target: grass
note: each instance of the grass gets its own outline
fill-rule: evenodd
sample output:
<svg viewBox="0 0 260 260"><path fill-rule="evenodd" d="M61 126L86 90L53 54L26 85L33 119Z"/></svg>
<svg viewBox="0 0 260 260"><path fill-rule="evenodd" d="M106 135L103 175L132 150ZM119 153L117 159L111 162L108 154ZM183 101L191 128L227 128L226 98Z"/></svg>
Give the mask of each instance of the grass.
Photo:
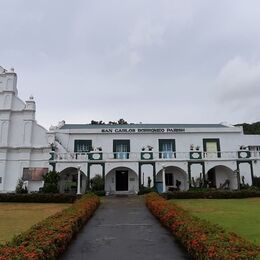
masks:
<svg viewBox="0 0 260 260"><path fill-rule="evenodd" d="M0 244L11 240L13 236L22 232L28 229L33 225L47 217L70 206L72 204L58 204L36 203L0 203Z"/></svg>
<svg viewBox="0 0 260 260"><path fill-rule="evenodd" d="M260 245L260 198L250 198L246 199L200 199L170 200L188 211L193 215L203 219L207 220L212 223L217 224L221 226L228 231L236 233L245 238L256 244Z"/></svg>

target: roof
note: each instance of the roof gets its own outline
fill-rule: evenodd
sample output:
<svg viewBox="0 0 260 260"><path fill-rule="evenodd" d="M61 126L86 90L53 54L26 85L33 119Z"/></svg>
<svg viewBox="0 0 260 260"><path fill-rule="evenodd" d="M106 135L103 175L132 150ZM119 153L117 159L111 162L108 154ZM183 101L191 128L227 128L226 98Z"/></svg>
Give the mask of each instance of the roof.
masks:
<svg viewBox="0 0 260 260"><path fill-rule="evenodd" d="M124 124L119 124L115 125L109 124L65 124L59 129L92 129L103 128L101 129L108 128L227 128L228 126L220 124Z"/></svg>

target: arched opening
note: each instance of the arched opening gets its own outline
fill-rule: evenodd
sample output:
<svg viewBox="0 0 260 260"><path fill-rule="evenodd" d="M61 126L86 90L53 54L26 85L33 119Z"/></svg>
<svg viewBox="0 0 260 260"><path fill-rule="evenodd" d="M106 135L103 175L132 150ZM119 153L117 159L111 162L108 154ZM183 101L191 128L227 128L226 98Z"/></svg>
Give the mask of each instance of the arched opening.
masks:
<svg viewBox="0 0 260 260"><path fill-rule="evenodd" d="M116 167L108 172L105 177L105 191L109 193L110 194L125 194L123 193L129 194L133 194L137 193L139 189L139 185L138 176L135 171L127 167Z"/></svg>
<svg viewBox="0 0 260 260"><path fill-rule="evenodd" d="M73 193L73 194L77 193L78 172L77 168L71 167L70 167L63 170L59 173L60 177L58 184L59 189L60 193ZM81 171L80 185L80 189L81 193L85 193L86 189L87 178L85 174Z"/></svg>
<svg viewBox="0 0 260 260"><path fill-rule="evenodd" d="M163 179L163 169L158 172L156 176L156 187L158 191L159 192L163 192L163 185L165 185L165 191L166 191L187 190L188 188L188 176L186 172L180 168L176 166L167 166L169 167L165 167L165 176ZM165 181L165 184L162 182Z"/></svg>
<svg viewBox="0 0 260 260"><path fill-rule="evenodd" d="M226 166L220 165L219 165L212 168L207 172L206 176L207 186L210 188L224 189L228 189L233 190L238 188L237 181L237 176L234 172L233 170Z"/></svg>

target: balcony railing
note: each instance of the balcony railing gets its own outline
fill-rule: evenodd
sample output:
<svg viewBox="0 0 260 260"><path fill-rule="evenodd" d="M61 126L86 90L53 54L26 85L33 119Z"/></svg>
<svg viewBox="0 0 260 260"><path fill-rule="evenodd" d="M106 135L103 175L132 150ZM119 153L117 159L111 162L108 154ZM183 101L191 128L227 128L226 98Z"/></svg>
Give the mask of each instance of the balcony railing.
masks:
<svg viewBox="0 0 260 260"><path fill-rule="evenodd" d="M53 159L50 160L59 161L91 161L95 160L102 161L123 161L121 160L130 161L155 160L159 161L161 160L165 161L170 160L185 160L183 161L192 160L232 160L255 159L260 159L260 152L240 151L233 151L211 152L194 151L186 152L159 152L145 151L143 152L120 152L114 153L98 152L82 153L84 152L76 153L54 153Z"/></svg>

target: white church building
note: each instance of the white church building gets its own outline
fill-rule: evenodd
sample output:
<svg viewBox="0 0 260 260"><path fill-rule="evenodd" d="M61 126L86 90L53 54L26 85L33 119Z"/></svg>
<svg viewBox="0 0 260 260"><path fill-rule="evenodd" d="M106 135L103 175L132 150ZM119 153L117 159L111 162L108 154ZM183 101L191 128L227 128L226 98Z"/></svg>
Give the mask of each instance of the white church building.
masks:
<svg viewBox="0 0 260 260"><path fill-rule="evenodd" d="M30 191L38 190L43 184L42 176L49 170L56 170L60 175L59 187L61 192L74 192L83 193L92 187L91 179L99 174L103 179L105 191L109 194L122 193L136 193L143 187L156 187L159 192L179 190L186 190L196 187L205 187L234 190L239 189L240 184L252 186L254 176L260 176L260 135L244 135L242 127L237 127L220 124L127 124L121 125L115 124L67 124L63 121L48 131L37 124L35 120L35 103L32 97L25 103L18 98L16 84L16 75L13 70L7 71L0 67L0 192L7 192L14 191L19 178L23 179Z"/></svg>

